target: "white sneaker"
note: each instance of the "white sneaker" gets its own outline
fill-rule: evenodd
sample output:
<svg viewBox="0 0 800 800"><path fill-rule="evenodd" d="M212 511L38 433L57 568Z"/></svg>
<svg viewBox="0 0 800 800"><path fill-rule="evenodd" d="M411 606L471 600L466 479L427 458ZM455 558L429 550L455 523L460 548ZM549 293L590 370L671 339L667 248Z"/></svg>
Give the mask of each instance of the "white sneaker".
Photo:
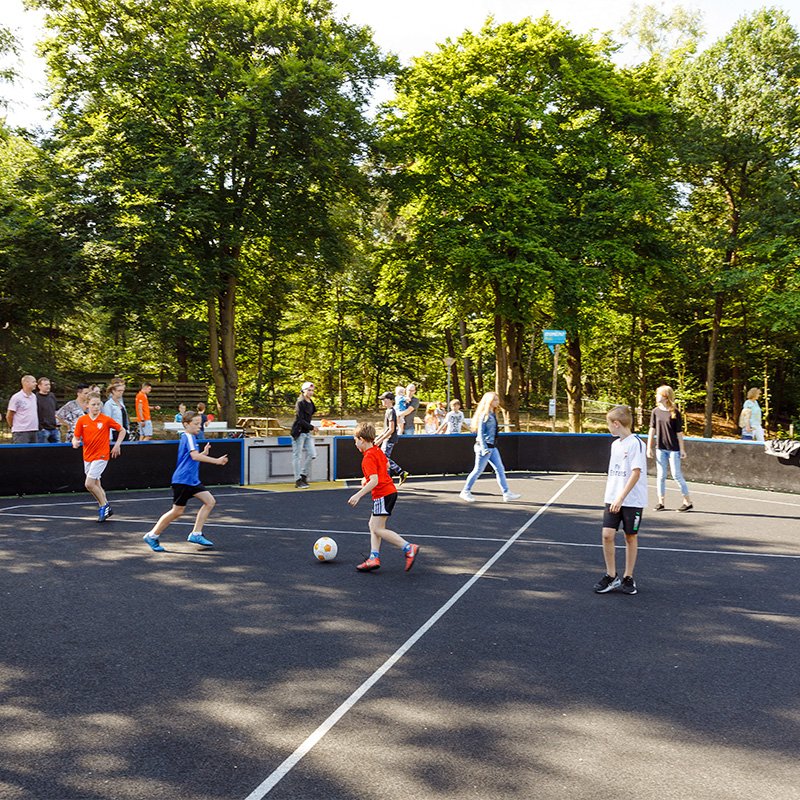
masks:
<svg viewBox="0 0 800 800"><path fill-rule="evenodd" d="M519 499L521 495L510 491L503 493L503 501L507 502Z"/></svg>
<svg viewBox="0 0 800 800"><path fill-rule="evenodd" d="M461 499L471 503L476 501L474 497L469 490L462 490L459 496Z"/></svg>

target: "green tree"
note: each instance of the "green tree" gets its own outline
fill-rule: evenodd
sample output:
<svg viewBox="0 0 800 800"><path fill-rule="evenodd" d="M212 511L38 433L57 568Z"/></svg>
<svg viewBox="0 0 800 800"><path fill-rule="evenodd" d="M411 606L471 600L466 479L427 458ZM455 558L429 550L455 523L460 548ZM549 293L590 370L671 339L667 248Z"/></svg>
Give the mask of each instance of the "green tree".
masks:
<svg viewBox="0 0 800 800"><path fill-rule="evenodd" d="M800 138L800 38L784 12L764 9L738 21L730 33L682 69L677 86L677 103L687 118L682 145L684 178L691 187L687 210L687 226L693 230L698 258L697 280L710 300L706 371L705 436L711 436L717 366L723 324L730 300L756 285L766 245L775 240L788 238L797 244L800 233L789 187L797 185ZM741 350L733 356L742 359Z"/></svg>
<svg viewBox="0 0 800 800"><path fill-rule="evenodd" d="M393 180L412 231L402 248L427 272L427 285L444 294L443 305L458 302L460 315L490 311L494 321L496 388L512 421L517 425L528 323L544 315L566 327L570 334L568 387L573 428L579 425L581 391L580 310L596 304L612 268L627 269L633 262L650 258L658 213L663 207L658 183L652 184L653 135L667 111L652 80L643 89L636 81L617 72L610 60L612 43L575 36L545 16L542 20L496 25L490 21L478 35L467 32L456 42L445 42L439 52L422 57L398 80L396 100L384 117L386 154L398 168Z"/></svg>
<svg viewBox="0 0 800 800"><path fill-rule="evenodd" d="M336 264L342 252L331 210L341 198L366 198L367 181L356 163L372 133L362 113L372 84L390 68L366 30L334 19L329 0L175 0L166 3L146 0L133 5L117 0L38 0L46 10L50 37L43 45L63 122L61 133L88 174L87 194L105 203L101 236L120 272L149 287L145 298L176 292L190 303L204 303L208 330L208 350L218 403L229 422L235 420L238 371L236 356L236 312L243 255L248 247L267 247L271 261L286 271L313 257ZM124 252L120 230L138 246Z"/></svg>

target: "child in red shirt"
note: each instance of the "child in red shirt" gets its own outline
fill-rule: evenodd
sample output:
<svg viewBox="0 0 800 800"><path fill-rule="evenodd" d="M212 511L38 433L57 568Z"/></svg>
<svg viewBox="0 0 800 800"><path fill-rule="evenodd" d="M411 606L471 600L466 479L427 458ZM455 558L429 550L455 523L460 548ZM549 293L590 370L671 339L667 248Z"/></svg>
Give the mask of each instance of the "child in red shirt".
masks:
<svg viewBox="0 0 800 800"><path fill-rule="evenodd" d="M102 523L113 513L109 506L105 492L99 480L108 463L109 457L117 457L120 453L120 446L127 432L118 422L101 413L102 401L99 394L95 393L88 396L88 413L79 417L75 424L72 446L75 450L83 444L83 456L86 488L97 500L100 508L98 522ZM109 445L109 434L111 429L121 431L112 450Z"/></svg>
<svg viewBox="0 0 800 800"><path fill-rule="evenodd" d="M370 556L356 567L359 571L372 571L380 568L379 552L381 540L384 539L402 548L406 558L406 570L411 569L419 549L418 545L409 543L397 533L386 528L387 517L390 516L397 499L397 491L393 481L389 475L387 458L381 449L374 445L376 435L374 426L370 423L360 423L354 431L355 446L363 453L362 468L364 476L361 489L348 499L348 505L355 506L363 496L371 491L373 500L373 508L369 523L371 549Z"/></svg>

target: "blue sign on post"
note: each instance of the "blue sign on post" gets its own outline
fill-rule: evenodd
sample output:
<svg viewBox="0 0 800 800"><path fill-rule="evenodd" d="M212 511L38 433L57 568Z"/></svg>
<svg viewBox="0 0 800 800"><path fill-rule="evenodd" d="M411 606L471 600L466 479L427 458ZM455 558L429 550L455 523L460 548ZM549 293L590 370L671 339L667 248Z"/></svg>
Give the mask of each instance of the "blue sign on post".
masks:
<svg viewBox="0 0 800 800"><path fill-rule="evenodd" d="M543 340L545 344L566 344L566 331L560 330L543 330Z"/></svg>

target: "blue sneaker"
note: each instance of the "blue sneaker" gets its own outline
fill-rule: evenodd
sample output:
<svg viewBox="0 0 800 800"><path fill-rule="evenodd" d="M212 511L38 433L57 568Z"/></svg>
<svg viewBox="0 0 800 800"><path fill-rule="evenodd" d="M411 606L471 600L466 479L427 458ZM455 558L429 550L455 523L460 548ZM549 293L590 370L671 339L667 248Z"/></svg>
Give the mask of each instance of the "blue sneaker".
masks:
<svg viewBox="0 0 800 800"><path fill-rule="evenodd" d="M100 507L97 522L102 524L107 518L107 517L111 515L110 508L108 504Z"/></svg>
<svg viewBox="0 0 800 800"><path fill-rule="evenodd" d="M201 533L197 532L193 532L188 536L187 541L193 543L203 546L209 547L213 547L213 543L204 537Z"/></svg>
<svg viewBox="0 0 800 800"><path fill-rule="evenodd" d="M153 551L162 552L166 549L160 545L158 538L148 533L143 536L143 540L150 546Z"/></svg>

